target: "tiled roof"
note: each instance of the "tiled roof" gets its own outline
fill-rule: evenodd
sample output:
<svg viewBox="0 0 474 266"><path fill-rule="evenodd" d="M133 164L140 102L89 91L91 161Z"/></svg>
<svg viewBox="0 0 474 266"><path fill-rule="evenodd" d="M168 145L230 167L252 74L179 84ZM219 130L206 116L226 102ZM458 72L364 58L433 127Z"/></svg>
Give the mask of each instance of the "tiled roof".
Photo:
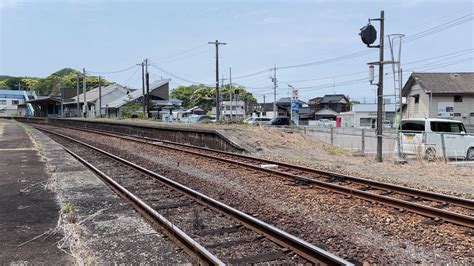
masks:
<svg viewBox="0 0 474 266"><path fill-rule="evenodd" d="M429 91L433 93L444 94L455 94L474 93L474 72L461 72L459 73L412 73L409 79L405 85L403 89L403 94L406 94L408 90L415 82L420 85L425 92Z"/></svg>

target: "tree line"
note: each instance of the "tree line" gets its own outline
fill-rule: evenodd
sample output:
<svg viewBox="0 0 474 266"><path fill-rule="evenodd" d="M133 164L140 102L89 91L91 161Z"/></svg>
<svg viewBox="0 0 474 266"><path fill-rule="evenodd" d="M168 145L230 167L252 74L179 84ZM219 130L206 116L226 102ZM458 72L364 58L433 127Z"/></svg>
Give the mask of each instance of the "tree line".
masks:
<svg viewBox="0 0 474 266"><path fill-rule="evenodd" d="M60 95L62 89L69 90L76 90L78 74L80 78L80 87L82 92L82 73L76 70L69 68L64 68L52 74L45 78L29 77L0 76L0 89L4 89L17 90L21 88L21 90L33 90L39 95ZM99 83L98 77L94 76L86 76L86 89L89 90L98 87ZM108 86L111 82L104 79L101 79L102 86Z"/></svg>
<svg viewBox="0 0 474 266"><path fill-rule="evenodd" d="M211 110L216 104L216 91L215 87L210 87L203 84L199 84L199 85L181 86L176 87L171 93L171 98L176 98L183 101L182 106L185 108L191 108L197 106L205 110ZM233 96L234 101L238 99L247 103L256 103L255 97L245 89L245 87L238 85L233 85L232 88L228 84L223 86L220 90L221 99L224 101L230 101L231 91Z"/></svg>

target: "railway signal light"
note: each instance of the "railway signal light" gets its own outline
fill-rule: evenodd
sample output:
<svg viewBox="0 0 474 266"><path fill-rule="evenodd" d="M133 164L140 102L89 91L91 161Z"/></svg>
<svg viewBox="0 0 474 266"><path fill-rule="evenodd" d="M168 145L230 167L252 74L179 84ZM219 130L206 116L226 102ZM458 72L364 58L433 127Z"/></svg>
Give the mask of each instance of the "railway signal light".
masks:
<svg viewBox="0 0 474 266"><path fill-rule="evenodd" d="M377 32L375 28L372 24L368 23L368 24L360 29L361 31L359 34L361 37L362 42L368 46L369 46L375 42L377 38Z"/></svg>

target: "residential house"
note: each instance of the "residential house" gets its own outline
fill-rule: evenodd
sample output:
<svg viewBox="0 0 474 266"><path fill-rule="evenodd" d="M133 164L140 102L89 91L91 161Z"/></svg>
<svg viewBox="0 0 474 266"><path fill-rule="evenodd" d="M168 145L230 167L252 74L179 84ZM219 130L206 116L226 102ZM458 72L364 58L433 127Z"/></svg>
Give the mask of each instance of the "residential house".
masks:
<svg viewBox="0 0 474 266"><path fill-rule="evenodd" d="M327 119L334 120L339 113L344 112L350 111L350 107L349 98L342 94L333 94L331 95L325 95L322 97L317 97L310 99L308 104L310 108L310 112L313 114L313 120L323 119Z"/></svg>
<svg viewBox="0 0 474 266"><path fill-rule="evenodd" d="M258 103L254 112L253 115L259 117L265 117L272 118L275 116L289 116L289 114L288 109L282 106L277 103L276 105L277 109L277 113L275 115L274 109L273 102L269 102L271 103Z"/></svg>
<svg viewBox="0 0 474 266"><path fill-rule="evenodd" d="M376 128L377 112L377 104L372 103L370 104L354 104L351 111L339 113L339 115L342 119L341 127L371 128ZM383 121L390 121L390 124L393 125L395 117L395 104L387 104L389 103L383 105Z"/></svg>
<svg viewBox="0 0 474 266"><path fill-rule="evenodd" d="M243 101L223 101L222 104L221 115L223 119L230 119L231 116L236 119L245 117L246 113L245 106L245 102Z"/></svg>
<svg viewBox="0 0 474 266"><path fill-rule="evenodd" d="M273 102L267 103L258 103L255 109L255 112L256 116L261 117L268 117L281 116L290 117L291 101L291 97L284 97L279 99L276 103L277 110L277 114L275 115L274 114L273 106ZM299 107L300 109L306 104L304 101L298 100Z"/></svg>
<svg viewBox="0 0 474 266"><path fill-rule="evenodd" d="M474 72L462 72L460 73L412 73L402 89L402 95L406 100L406 104L404 104L402 118L447 118L457 120L463 122L466 126L469 132L474 132Z"/></svg>
<svg viewBox="0 0 474 266"><path fill-rule="evenodd" d="M18 115L18 106L25 104L29 100L37 98L37 94L33 91L15 90L0 90L0 117L7 117L14 116ZM22 110L21 114L28 116L33 116L33 109L30 104L26 104L21 110Z"/></svg>

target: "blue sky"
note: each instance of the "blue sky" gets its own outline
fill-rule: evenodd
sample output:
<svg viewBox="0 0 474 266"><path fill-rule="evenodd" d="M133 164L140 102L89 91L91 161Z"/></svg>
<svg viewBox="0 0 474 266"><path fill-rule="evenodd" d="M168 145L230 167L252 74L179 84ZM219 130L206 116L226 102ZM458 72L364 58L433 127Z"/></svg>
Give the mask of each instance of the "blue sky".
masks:
<svg viewBox="0 0 474 266"><path fill-rule="evenodd" d="M172 74L172 86L191 84L183 80L214 84L215 74L214 47L206 43L217 39L228 44L220 47L221 73L227 79L230 66L235 77L262 71L257 75L233 80L245 86L261 101L264 93L269 101L272 97L271 81L267 69L275 66L280 67L321 61L362 52L363 56L345 57L341 60L319 63L304 67L278 69L278 98L288 96L288 83L301 89L300 96L303 100L333 92L345 94L356 100L373 101L375 87L362 80L368 76L366 63L378 60L377 49L368 49L360 40L358 33L369 17L378 17L381 9L385 10L386 23L385 34L401 33L410 36L438 26L443 26L402 44L402 68L411 71L447 72L473 71L473 1L452 0L448 1L421 0L377 1L331 1L327 0L305 1L133 1L49 0L27 1L0 0L0 74L43 77L61 68L68 67L94 72L108 72L124 69L139 63L145 58L149 58L154 65L149 67L151 79L170 78L170 75L159 70L155 66ZM107 79L138 88L142 85L137 67L122 72L103 74ZM385 90L388 95L393 91L393 80L390 66L386 66ZM389 57L390 53L387 49L384 56Z"/></svg>

